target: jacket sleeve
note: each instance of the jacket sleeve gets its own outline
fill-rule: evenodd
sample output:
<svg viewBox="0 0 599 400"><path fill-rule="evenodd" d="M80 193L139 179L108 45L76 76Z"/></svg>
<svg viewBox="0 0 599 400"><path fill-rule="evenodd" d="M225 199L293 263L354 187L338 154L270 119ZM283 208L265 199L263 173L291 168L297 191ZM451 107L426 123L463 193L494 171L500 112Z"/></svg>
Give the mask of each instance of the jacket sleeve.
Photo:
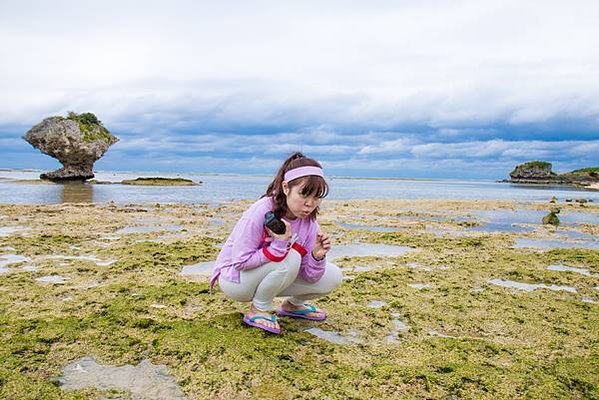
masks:
<svg viewBox="0 0 599 400"><path fill-rule="evenodd" d="M232 265L237 270L243 270L256 268L270 261L275 261L280 258L281 260L286 256L288 249L288 241L273 240L267 247L264 246L263 237L263 225L250 217L244 216L239 220L232 233L233 238L232 253ZM269 260L268 256L272 257Z"/></svg>
<svg viewBox="0 0 599 400"><path fill-rule="evenodd" d="M320 230L318 223L316 221L310 230L304 247L307 253L302 259L299 274L302 279L310 283L315 283L323 276L326 266L326 257L321 260L314 259L312 252L315 242L317 234Z"/></svg>

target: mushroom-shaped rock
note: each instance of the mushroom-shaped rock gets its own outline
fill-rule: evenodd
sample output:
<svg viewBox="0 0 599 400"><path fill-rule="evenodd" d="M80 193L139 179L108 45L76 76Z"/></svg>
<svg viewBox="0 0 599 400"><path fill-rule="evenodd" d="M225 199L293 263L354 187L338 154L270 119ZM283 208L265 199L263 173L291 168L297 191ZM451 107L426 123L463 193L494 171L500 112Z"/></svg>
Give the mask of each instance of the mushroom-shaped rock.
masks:
<svg viewBox="0 0 599 400"><path fill-rule="evenodd" d="M119 139L112 135L92 113L77 114L71 111L67 117L56 116L47 118L29 130L22 138L43 153L55 158L62 163L63 167L53 172L40 174L40 178L58 181L67 180L86 180L94 177L93 170L94 163L104 155L111 145L115 144Z"/></svg>

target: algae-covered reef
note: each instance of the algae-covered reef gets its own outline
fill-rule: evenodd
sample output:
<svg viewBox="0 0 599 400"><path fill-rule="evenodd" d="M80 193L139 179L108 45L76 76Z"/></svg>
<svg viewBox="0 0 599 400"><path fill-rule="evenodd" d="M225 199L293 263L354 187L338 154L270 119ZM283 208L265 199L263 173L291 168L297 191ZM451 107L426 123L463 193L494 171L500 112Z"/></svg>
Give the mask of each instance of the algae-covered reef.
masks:
<svg viewBox="0 0 599 400"><path fill-rule="evenodd" d="M599 215L598 205L563 204L561 214L565 222L558 228L539 225L533 233L474 231L486 223L472 216L477 211L527 209L546 211L547 205L494 202L390 201L325 202L320 219L322 228L332 236L335 245L369 243L407 246L413 250L400 256L339 257L336 261L348 278L336 292L316 302L327 310L328 321L317 323L281 318L282 334L275 336L242 325L241 317L246 305L229 301L218 291L210 297L206 279L192 280L179 274L183 266L214 259L229 230L250 202L237 202L214 207L206 205L123 205L107 204L27 206L0 205L0 326L0 399L80 399L137 398L125 390L93 387L67 391L59 383L66 366L90 356L102 365L137 366L148 361L165 367L187 399L358 399L471 398L494 399L598 398L599 394L599 312L599 250L577 248L540 250L513 247L517 235L547 239L572 229L597 235L599 227L594 222L568 226L567 216L575 212L593 219ZM346 339L343 345L329 342L306 331L313 326ZM542 283L547 287L528 291L500 286L496 282ZM39 282L45 275L69 278L58 284ZM374 230L382 225L388 230Z"/></svg>
<svg viewBox="0 0 599 400"><path fill-rule="evenodd" d="M140 177L135 179L129 180L124 180L120 182L123 184L130 185L153 186L194 186L199 184L192 180L184 178L176 178L154 177Z"/></svg>

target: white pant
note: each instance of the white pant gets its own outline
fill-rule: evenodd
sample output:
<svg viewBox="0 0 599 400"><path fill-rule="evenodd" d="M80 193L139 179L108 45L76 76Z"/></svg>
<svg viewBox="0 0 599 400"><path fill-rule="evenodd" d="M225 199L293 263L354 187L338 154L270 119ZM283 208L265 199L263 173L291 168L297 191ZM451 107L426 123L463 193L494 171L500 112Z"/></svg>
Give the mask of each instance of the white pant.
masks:
<svg viewBox="0 0 599 400"><path fill-rule="evenodd" d="M273 311L273 298L281 296L290 296L289 302L300 306L304 301L324 296L336 289L342 283L342 273L339 267L327 262L324 275L316 283L309 283L298 276L302 256L293 248L281 262L270 262L256 268L240 271L240 283L229 282L220 275L219 280L219 286L226 296L234 300L246 302L251 301L256 308L265 311Z"/></svg>

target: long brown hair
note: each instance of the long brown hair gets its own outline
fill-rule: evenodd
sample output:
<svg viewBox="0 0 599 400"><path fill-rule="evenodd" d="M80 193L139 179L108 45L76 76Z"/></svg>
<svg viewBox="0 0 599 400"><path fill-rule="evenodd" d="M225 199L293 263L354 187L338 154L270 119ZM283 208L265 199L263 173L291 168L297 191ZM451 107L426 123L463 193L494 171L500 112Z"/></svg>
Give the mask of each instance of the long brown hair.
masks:
<svg viewBox="0 0 599 400"><path fill-rule="evenodd" d="M294 152L285 160L279 169L274 179L267 188L266 192L262 197L270 196L273 197L275 215L280 218L288 213L286 198L282 185L285 173L293 169L306 166L312 166L322 168L321 164L315 160L307 157L300 152ZM314 195L319 198L325 198L328 194L329 188L327 183L321 176L310 175L294 179L288 182L289 189L298 185L302 185L302 189L301 194L310 196ZM319 211L319 207L318 207L310 214L311 218L315 219Z"/></svg>

